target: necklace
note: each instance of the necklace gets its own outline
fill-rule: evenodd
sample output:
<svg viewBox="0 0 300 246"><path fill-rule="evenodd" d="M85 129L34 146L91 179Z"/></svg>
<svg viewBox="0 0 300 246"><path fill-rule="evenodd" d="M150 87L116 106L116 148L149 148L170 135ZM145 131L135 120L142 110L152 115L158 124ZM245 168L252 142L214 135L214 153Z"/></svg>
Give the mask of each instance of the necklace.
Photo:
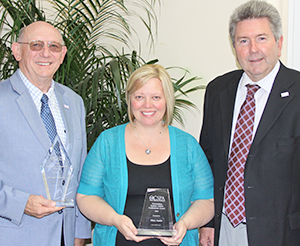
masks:
<svg viewBox="0 0 300 246"><path fill-rule="evenodd" d="M146 148L145 152L148 156L151 152L150 148L156 143L156 142L160 137L162 134L165 128L164 126L163 129L159 134L159 135L152 144L148 147L146 145L140 137L134 125L134 130L136 133L138 137L143 144Z"/></svg>

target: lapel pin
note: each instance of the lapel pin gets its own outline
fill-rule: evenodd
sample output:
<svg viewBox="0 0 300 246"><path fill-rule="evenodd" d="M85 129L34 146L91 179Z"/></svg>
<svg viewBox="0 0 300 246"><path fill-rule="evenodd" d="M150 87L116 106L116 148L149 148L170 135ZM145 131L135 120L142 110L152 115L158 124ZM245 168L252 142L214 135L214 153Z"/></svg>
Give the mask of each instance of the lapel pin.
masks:
<svg viewBox="0 0 300 246"><path fill-rule="evenodd" d="M64 103L64 108L69 109L69 106L65 104Z"/></svg>
<svg viewBox="0 0 300 246"><path fill-rule="evenodd" d="M289 96L289 92L287 90L286 92L282 92L281 95L282 98L287 97Z"/></svg>

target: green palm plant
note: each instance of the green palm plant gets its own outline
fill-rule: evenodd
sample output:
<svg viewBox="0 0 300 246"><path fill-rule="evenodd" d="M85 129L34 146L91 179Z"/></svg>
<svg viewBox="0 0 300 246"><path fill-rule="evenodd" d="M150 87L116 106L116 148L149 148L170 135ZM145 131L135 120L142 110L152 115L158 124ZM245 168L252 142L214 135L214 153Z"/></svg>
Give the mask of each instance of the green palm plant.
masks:
<svg viewBox="0 0 300 246"><path fill-rule="evenodd" d="M33 0L0 0L0 29L1 33L0 68L0 80L7 78L17 69L18 65L13 56L10 49L11 43L15 41L18 35L20 28L38 20L48 21L61 31L64 42L68 48L68 52L64 61L55 75L55 80L68 86L82 96L85 104L87 115L87 128L88 148L92 145L98 135L104 130L128 121L125 97L125 89L128 78L134 70L144 64L157 62L157 60L146 62L134 51L130 54L118 53L115 47L108 45L111 39L131 47L130 39L134 32L127 19L134 16L143 23L149 34L150 44L152 44L157 22L156 15L154 10L155 4L160 4L160 0L48 0L48 7L42 7L43 1L38 2ZM184 75L178 79L174 78L173 82L176 95L176 102L174 119L183 125L181 108L189 108L196 106L188 100L181 97L203 88L199 85L186 89L191 83L199 78L195 77L187 79L187 73L184 69Z"/></svg>

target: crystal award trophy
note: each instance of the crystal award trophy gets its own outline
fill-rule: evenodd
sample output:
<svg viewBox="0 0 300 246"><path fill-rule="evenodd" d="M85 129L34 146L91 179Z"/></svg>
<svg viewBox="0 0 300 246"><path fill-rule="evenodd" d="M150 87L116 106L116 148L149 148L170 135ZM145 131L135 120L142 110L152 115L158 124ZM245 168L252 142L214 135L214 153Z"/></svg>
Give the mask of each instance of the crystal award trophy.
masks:
<svg viewBox="0 0 300 246"><path fill-rule="evenodd" d="M146 192L143 207L139 225L138 230L138 236L143 236L166 237L170 237L177 234L173 227L173 212L170 199L169 189L163 188L148 188Z"/></svg>
<svg viewBox="0 0 300 246"><path fill-rule="evenodd" d="M47 196L47 199L52 200L56 202L56 206L61 207L74 207L74 199L72 199L74 196L73 191L69 189L69 184L72 177L73 168L69 158L65 149L60 139L57 134L54 140L50 147L44 160L41 166L41 171ZM69 200L68 197L73 197Z"/></svg>

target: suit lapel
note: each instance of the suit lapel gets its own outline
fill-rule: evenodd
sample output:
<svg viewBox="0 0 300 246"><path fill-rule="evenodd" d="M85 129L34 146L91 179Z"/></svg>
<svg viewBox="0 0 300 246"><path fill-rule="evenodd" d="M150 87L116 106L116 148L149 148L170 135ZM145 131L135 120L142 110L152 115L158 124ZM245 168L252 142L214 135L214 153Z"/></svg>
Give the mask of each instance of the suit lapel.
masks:
<svg viewBox="0 0 300 246"><path fill-rule="evenodd" d="M15 73L11 78L11 83L13 88L15 92L19 94L19 97L15 100L23 114L31 128L33 132L36 136L42 145L46 150L49 148L50 144L49 138L46 130L34 103L31 97L29 92L17 74Z"/></svg>
<svg viewBox="0 0 300 246"><path fill-rule="evenodd" d="M289 90L292 85L294 84L294 80L287 80L288 76L286 75L287 69L282 63L277 76L275 80L266 105L261 119L255 136L251 147L250 151L256 148L264 137L268 132L273 125L274 125L284 109L289 103L293 98L295 96L292 90ZM284 92L288 92L288 96L284 97L281 96L281 93L286 93Z"/></svg>
<svg viewBox="0 0 300 246"><path fill-rule="evenodd" d="M231 81L227 81L228 85L225 90L221 91L219 97L220 95L221 120L222 119L221 125L223 134L223 140L225 155L228 156L231 135L232 125L232 120L234 108L235 100L237 89L241 75L242 75L242 71L239 71L232 79L231 77Z"/></svg>

